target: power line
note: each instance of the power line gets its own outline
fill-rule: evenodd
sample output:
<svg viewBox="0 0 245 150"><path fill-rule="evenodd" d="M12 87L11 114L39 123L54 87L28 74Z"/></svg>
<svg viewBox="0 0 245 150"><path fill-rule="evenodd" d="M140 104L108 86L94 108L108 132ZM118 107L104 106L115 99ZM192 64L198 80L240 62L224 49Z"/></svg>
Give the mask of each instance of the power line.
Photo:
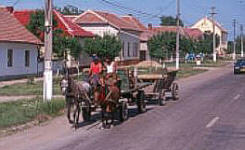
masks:
<svg viewBox="0 0 245 150"><path fill-rule="evenodd" d="M162 17L158 15L154 15L140 10L135 10L137 9L127 7L120 4L116 2L112 2L107 0L100 0L103 2L116 7L122 9L130 11L138 14L139 15L149 16L155 18L160 18Z"/></svg>
<svg viewBox="0 0 245 150"><path fill-rule="evenodd" d="M13 3L13 7L17 5L20 1L21 0L16 0L14 4Z"/></svg>

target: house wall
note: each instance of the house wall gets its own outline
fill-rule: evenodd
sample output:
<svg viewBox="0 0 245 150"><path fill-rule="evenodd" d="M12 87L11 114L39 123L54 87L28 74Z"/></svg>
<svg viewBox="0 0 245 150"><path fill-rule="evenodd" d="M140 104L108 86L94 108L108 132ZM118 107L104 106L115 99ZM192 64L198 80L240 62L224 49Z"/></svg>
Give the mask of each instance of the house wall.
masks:
<svg viewBox="0 0 245 150"><path fill-rule="evenodd" d="M93 33L94 34L98 35L103 37L105 34L110 34L112 35L119 36L120 41L121 39L122 44L124 44L123 49L121 52L121 54L120 58L123 60L130 60L139 59L139 55L140 43L139 36L136 34L131 33L124 31L120 31L117 29L109 25L81 25L83 29L84 29ZM137 43L137 52L134 52L135 46L134 46L135 44L133 43ZM130 47L129 45L130 50L129 50L130 52L128 56L128 43L130 43ZM135 54L136 53L138 54Z"/></svg>
<svg viewBox="0 0 245 150"><path fill-rule="evenodd" d="M201 30L202 32L211 31L209 32L213 33L213 23L207 19L203 18L205 19L203 19L198 22L193 26L191 27L193 28L197 28ZM222 31L219 27L215 26L215 34L219 35L220 37L220 45L217 49L217 50L219 54L224 52L224 49L228 48L227 47L227 39L226 37L226 41L223 41L222 43L222 39L225 33L226 35L224 36L228 37L227 36L227 33L222 32Z"/></svg>
<svg viewBox="0 0 245 150"><path fill-rule="evenodd" d="M38 52L37 47L36 45L28 44L10 43L0 43L0 78L11 78L11 76L19 76L32 74L36 74L37 72L37 60ZM12 67L8 67L7 64L7 50L9 49L13 49L13 65ZM30 66L28 67L25 66L25 50L30 50Z"/></svg>
<svg viewBox="0 0 245 150"><path fill-rule="evenodd" d="M102 36L102 37L106 34L108 34L117 35L119 31L115 28L109 25L98 25L100 26L96 25L82 25L82 28L87 31L89 31L96 35Z"/></svg>
<svg viewBox="0 0 245 150"><path fill-rule="evenodd" d="M121 54L121 58L124 60L130 60L139 59L139 55L140 43L139 38L138 38L135 36L130 36L129 34L120 32L119 35L121 42L122 40L123 48ZM135 45L135 44L137 44L137 50ZM129 53L127 52L129 51ZM129 45L131 46L128 46ZM129 47L129 50L128 49Z"/></svg>
<svg viewBox="0 0 245 150"><path fill-rule="evenodd" d="M146 60L150 60L150 57L147 43L146 41L141 41L140 44L140 51L145 51L145 56Z"/></svg>

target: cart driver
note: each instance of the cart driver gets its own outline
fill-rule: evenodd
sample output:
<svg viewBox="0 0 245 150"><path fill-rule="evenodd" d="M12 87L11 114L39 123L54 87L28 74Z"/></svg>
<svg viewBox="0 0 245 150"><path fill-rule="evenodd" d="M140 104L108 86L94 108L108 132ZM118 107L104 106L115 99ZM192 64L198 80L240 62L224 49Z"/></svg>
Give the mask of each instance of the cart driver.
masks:
<svg viewBox="0 0 245 150"><path fill-rule="evenodd" d="M96 87L97 86L99 82L99 78L102 72L102 68L103 70L101 62L99 60L98 56L94 54L92 57L93 60L90 65L89 75L90 77L90 83L93 84L91 85Z"/></svg>

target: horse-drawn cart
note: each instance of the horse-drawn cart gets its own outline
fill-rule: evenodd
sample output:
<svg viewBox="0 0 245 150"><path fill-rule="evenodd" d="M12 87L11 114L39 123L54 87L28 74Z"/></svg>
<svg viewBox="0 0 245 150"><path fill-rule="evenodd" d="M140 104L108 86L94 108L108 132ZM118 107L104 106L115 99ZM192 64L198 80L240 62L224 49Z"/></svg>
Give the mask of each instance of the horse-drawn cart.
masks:
<svg viewBox="0 0 245 150"><path fill-rule="evenodd" d="M118 70L117 76L118 75L120 79L119 84L121 93L121 97L119 102L120 120L123 121L127 119L128 117L128 106L137 105L137 107L138 113L142 113L146 111L146 107L145 98L144 88L145 88L151 85L152 84L148 82L140 83L135 82L136 80L137 79L132 76L131 77L129 70L125 69L126 70L121 69L123 70Z"/></svg>
<svg viewBox="0 0 245 150"><path fill-rule="evenodd" d="M128 106L136 105L139 113L146 112L146 104L145 100L149 100L156 99L159 105L164 105L167 98L171 98L174 100L178 100L178 92L179 88L178 83L174 82L177 72L178 71L172 71L164 72L164 71L159 74L149 74L137 75L136 71L129 71L129 69L122 69L117 71L117 80L118 85L113 86L118 92L112 94L117 97L115 102L115 98L108 99L106 98L111 96L110 93L114 93L100 85L100 94L104 95L103 101L106 102L106 101L113 105L113 108L115 108L116 112L119 112L119 117L120 121L127 120L128 116ZM63 92L66 97L68 106L68 111L67 115L70 122L70 109L73 103L76 107L74 115L74 121L77 125L79 117L80 109L81 108L84 121L89 121L91 117L91 113L97 109L96 103L94 89L93 93L89 93L91 85L85 81L74 81L72 78L68 77L68 79L64 78L61 82L61 87ZM107 110L101 105L102 111L102 115L103 117L103 112ZM148 88L151 90L144 90L151 86L154 88ZM113 115L112 120L114 120L114 113ZM76 118L76 111L78 115ZM101 96L98 98L101 99Z"/></svg>
<svg viewBox="0 0 245 150"><path fill-rule="evenodd" d="M151 82L153 86L151 89L146 91L145 94L145 98L149 100L153 100L153 99L157 100L159 105L164 105L166 101L166 100L170 98L174 100L178 100L179 98L179 86L175 81L176 75L178 71L174 70L173 71L169 71L165 70L160 74L148 74L138 75L138 80L140 80L142 82Z"/></svg>

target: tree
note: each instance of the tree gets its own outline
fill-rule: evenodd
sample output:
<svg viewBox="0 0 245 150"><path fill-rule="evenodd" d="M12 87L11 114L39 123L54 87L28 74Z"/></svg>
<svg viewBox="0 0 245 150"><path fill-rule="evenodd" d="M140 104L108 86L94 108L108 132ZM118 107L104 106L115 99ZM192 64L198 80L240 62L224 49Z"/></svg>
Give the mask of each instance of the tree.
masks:
<svg viewBox="0 0 245 150"><path fill-rule="evenodd" d="M161 19L161 24L159 25L166 26L176 26L177 24L177 18L175 18L171 16L163 16L159 19ZM180 26L182 26L183 28L184 24L183 21L180 19Z"/></svg>
<svg viewBox="0 0 245 150"><path fill-rule="evenodd" d="M40 9L37 10L31 14L29 24L27 25L27 29L42 40L43 42L44 38L44 34L43 34L45 30L45 26L44 25L45 21L45 17L44 12L43 10L38 10ZM57 27L57 22L54 18L53 16L53 24L54 28Z"/></svg>
<svg viewBox="0 0 245 150"><path fill-rule="evenodd" d="M163 59L167 59L171 56L175 56L176 48L176 33L174 32L163 32L152 37L148 42L148 47L150 54L150 55L152 58ZM181 36L180 41L180 56L182 57L187 53L194 52L194 41L190 39L183 36Z"/></svg>
<svg viewBox="0 0 245 150"><path fill-rule="evenodd" d="M201 40L195 42L195 52L198 53L212 54L213 52L213 35L209 33L205 33L204 36L205 37ZM216 33L216 48L219 47L220 43L220 38Z"/></svg>
<svg viewBox="0 0 245 150"><path fill-rule="evenodd" d="M233 48L234 50L233 46L234 48L233 41L228 41L228 46L226 52L228 54L232 54L233 52Z"/></svg>
<svg viewBox="0 0 245 150"><path fill-rule="evenodd" d="M113 58L119 56L119 54L121 50L122 46L121 42L116 36L107 34L102 37L98 36L97 36L93 39L89 38L85 39L84 48L84 49L87 53L91 55L93 54L97 54L97 56L103 59L107 57Z"/></svg>
<svg viewBox="0 0 245 150"><path fill-rule="evenodd" d="M53 17L53 23L54 28L53 35L53 48L54 54L55 52L58 57L64 57L64 51L70 51L70 54L75 58L77 58L82 50L82 48L79 42L76 38L70 37L65 35L63 31L61 29L57 29L57 20L54 19L56 17ZM44 11L42 10L36 10L35 12L31 14L31 16L29 24L27 25L27 29L42 40L43 42L44 40L44 33L45 29L44 24Z"/></svg>
<svg viewBox="0 0 245 150"><path fill-rule="evenodd" d="M66 5L68 6L63 6L65 7L61 8L56 7L56 11L57 9L61 14L66 15L78 15L84 12L84 11L81 10L77 7L70 5Z"/></svg>

